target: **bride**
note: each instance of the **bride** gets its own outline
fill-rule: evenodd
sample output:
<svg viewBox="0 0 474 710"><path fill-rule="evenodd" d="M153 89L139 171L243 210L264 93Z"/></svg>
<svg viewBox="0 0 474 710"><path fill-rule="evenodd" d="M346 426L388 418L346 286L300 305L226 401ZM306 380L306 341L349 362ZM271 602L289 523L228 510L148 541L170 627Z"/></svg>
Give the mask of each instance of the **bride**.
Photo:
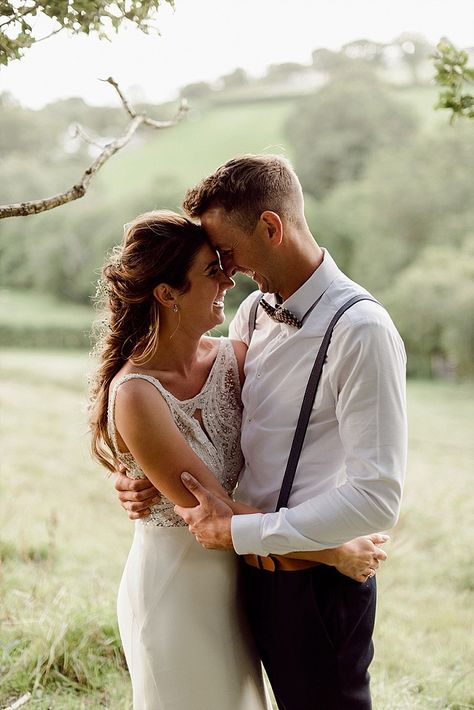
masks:
<svg viewBox="0 0 474 710"><path fill-rule="evenodd" d="M263 710L270 707L263 683L260 664L241 608L236 554L203 549L189 533L183 520L173 512L174 505L192 507L198 502L181 481L180 474L186 470L230 505L236 514L250 511L230 498L243 463L240 449L241 397L245 344L203 334L224 321L224 296L235 283L222 271L217 254L198 225L170 211L153 211L137 217L127 228L122 245L103 268L100 290L108 312L97 346L99 365L91 391L92 452L98 461L112 471L124 466L130 479L147 478L163 495L152 507L148 516L136 522L134 539L124 570L118 594L118 618L120 633L132 682L134 710ZM346 555L354 566L358 551L349 542Z"/></svg>

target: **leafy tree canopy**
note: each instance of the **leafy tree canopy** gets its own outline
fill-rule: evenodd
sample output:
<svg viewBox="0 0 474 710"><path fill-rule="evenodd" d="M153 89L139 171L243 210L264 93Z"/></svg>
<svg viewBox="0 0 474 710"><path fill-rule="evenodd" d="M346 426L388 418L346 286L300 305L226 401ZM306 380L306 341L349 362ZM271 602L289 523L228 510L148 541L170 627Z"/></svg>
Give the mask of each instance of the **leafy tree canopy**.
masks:
<svg viewBox="0 0 474 710"><path fill-rule="evenodd" d="M386 90L367 67L357 64L357 70L338 75L337 79L330 82L314 95L301 102L290 116L286 128L286 134L292 146L296 168L306 191L319 199L340 182L357 179L362 176L368 159L375 149L387 143L401 143L414 130L415 122L410 110L392 99Z"/></svg>
<svg viewBox="0 0 474 710"><path fill-rule="evenodd" d="M437 46L437 51L433 58L436 71L435 79L438 85L443 88L436 108L447 109L451 111L451 122L460 117L474 119L474 91L471 87L474 83L474 67L469 67L469 54L464 50L458 50L448 39L442 39Z"/></svg>
<svg viewBox="0 0 474 710"><path fill-rule="evenodd" d="M164 2L174 7L174 0L100 0L25 0L0 0L0 64L6 65L9 61L21 58L25 50L29 48L36 42L47 38L65 29L75 34L83 33L87 34L96 33L101 38L108 38L125 22L130 22L146 33L153 27L153 16ZM35 26L37 20L48 18L53 21L53 30L45 37L36 37Z"/></svg>

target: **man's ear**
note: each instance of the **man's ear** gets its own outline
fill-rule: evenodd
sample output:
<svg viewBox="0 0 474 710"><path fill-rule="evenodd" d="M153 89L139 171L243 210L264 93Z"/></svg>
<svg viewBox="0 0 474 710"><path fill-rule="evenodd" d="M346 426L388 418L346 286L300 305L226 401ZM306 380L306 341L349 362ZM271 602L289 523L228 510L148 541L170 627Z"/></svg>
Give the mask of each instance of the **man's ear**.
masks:
<svg viewBox="0 0 474 710"><path fill-rule="evenodd" d="M266 210L260 215L260 220L266 231L267 236L275 246L280 245L283 239L283 225L281 219L278 214L270 210Z"/></svg>
<svg viewBox="0 0 474 710"><path fill-rule="evenodd" d="M175 290L167 284L162 283L154 287L153 294L158 303L163 306L170 309L175 305L176 301Z"/></svg>

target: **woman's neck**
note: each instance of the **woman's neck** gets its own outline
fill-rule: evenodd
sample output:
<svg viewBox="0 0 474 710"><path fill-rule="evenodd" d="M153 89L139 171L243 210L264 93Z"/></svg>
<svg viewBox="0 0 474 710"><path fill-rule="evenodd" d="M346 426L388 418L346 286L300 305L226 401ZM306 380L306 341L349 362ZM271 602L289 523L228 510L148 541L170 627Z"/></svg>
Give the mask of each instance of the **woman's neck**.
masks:
<svg viewBox="0 0 474 710"><path fill-rule="evenodd" d="M197 363L199 350L202 344L203 335L190 334L180 328L176 329L176 325L169 327L165 324L161 323L158 345L155 351L146 362L140 365L145 369L163 372L173 372L180 375L185 378L192 372Z"/></svg>

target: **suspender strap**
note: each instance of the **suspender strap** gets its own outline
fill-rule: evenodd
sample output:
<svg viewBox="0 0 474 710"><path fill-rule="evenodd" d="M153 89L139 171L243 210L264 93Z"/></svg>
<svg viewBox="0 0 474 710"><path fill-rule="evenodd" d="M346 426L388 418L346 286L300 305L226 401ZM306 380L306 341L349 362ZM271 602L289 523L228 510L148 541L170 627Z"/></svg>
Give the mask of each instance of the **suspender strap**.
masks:
<svg viewBox="0 0 474 710"><path fill-rule="evenodd" d="M318 386L334 327L342 315L355 304L363 300L368 300L377 303L376 299L366 295L356 295L341 306L332 319L324 336L313 366L306 388L289 456L278 500L276 511L287 505L306 433ZM256 300L257 307L260 299Z"/></svg>
<svg viewBox="0 0 474 710"><path fill-rule="evenodd" d="M256 326L256 322L258 307L264 295L262 292L253 302L249 312L248 327L249 340L249 344Z"/></svg>

